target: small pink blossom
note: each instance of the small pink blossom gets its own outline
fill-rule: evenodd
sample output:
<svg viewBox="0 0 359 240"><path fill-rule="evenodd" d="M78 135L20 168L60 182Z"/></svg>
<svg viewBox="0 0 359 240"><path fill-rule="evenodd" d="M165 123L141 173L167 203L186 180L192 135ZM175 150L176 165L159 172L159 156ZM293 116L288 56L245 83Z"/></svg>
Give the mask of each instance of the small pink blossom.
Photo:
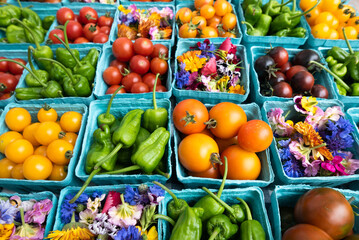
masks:
<svg viewBox="0 0 359 240"><path fill-rule="evenodd" d="M236 46L232 44L230 38L228 38L220 45L219 50L222 50L228 53L229 54L236 54L237 48Z"/></svg>
<svg viewBox="0 0 359 240"><path fill-rule="evenodd" d="M133 206L125 202L123 194L121 194L121 202L123 202L116 207L113 207L108 210L109 220L109 222L115 225L126 228L130 226L135 226L138 220L141 218L143 206L141 205L135 205Z"/></svg>
<svg viewBox="0 0 359 240"><path fill-rule="evenodd" d="M304 167L308 167L310 164L310 157L311 149L307 147L304 146L304 142L302 138L298 138L299 142L297 141L292 141L289 145L290 152L291 152L294 157L298 160L302 161L302 166Z"/></svg>
<svg viewBox="0 0 359 240"><path fill-rule="evenodd" d="M341 116L344 116L344 114L339 106L333 106L335 107L331 107L327 108L325 112L324 113L324 118L327 120L331 120L335 122L338 121Z"/></svg>
<svg viewBox="0 0 359 240"><path fill-rule="evenodd" d="M309 177L316 176L318 174L320 167L320 166L322 162L321 160L315 160L313 161L305 168L304 172L305 176Z"/></svg>
<svg viewBox="0 0 359 240"><path fill-rule="evenodd" d="M345 167L342 164L343 158L339 156L335 156L332 161L328 160L325 160L325 161L321 163L321 167L326 170L336 174L339 175L349 175L346 171Z"/></svg>
<svg viewBox="0 0 359 240"><path fill-rule="evenodd" d="M212 58L210 58L208 62L205 65L201 71L202 74L206 76L210 75L215 74L217 73L216 60L213 56Z"/></svg>
<svg viewBox="0 0 359 240"><path fill-rule="evenodd" d="M271 109L267 114L268 119L273 132L275 134L281 137L286 137L292 135L293 131L294 133L294 128L286 122L285 121L285 117L281 114L283 114L283 110L279 108L274 108L276 109Z"/></svg>

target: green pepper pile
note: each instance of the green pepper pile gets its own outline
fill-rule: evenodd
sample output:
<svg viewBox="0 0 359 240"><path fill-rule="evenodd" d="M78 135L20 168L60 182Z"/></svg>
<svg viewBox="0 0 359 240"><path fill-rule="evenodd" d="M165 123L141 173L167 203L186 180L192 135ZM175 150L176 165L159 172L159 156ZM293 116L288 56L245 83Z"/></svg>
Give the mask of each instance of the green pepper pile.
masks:
<svg viewBox="0 0 359 240"><path fill-rule="evenodd" d="M45 39L46 34L54 20L55 20L55 16L47 16L43 19L40 18L36 12L27 7L22 7L20 1L18 1L20 7L15 6L10 4L0 8L0 29L6 33L6 37L1 39L0 38L0 42L15 43L35 43L36 41L42 43ZM26 29L28 28L32 29L32 34Z"/></svg>
<svg viewBox="0 0 359 240"><path fill-rule="evenodd" d="M242 21L242 23L248 26L247 33L248 35L257 36L265 36L270 35L282 37L293 37L304 38L306 35L306 29L302 27L298 27L300 20L301 16L307 14L319 4L319 0L315 6L314 6L306 12L296 11L296 0L290 0L284 3L278 3L277 0L271 0L266 4L262 6L262 0L243 0L242 6L244 11L244 15L245 21ZM286 5L293 2L292 10Z"/></svg>
<svg viewBox="0 0 359 240"><path fill-rule="evenodd" d="M216 195L205 187L201 188L208 194L201 198L191 207L184 199L180 199L166 187L158 182L154 182L171 195L172 199L167 206L167 216L157 214L156 218L167 220L173 227L170 240L198 240L202 239L217 240L237 239L246 240L265 240L266 238L264 230L260 223L252 218L251 210L247 204L243 199L236 197L240 204L229 205L220 199L224 188L228 170L227 160L225 157L225 170L220 188Z"/></svg>
<svg viewBox="0 0 359 240"><path fill-rule="evenodd" d="M68 43L67 36L65 30L65 42L58 38L66 48L56 48L56 60L54 60L54 54L49 46L40 46L38 41L35 39L36 49L30 45L28 48L28 62L30 66L30 69L20 63L10 59L2 59L1 61L11 61L23 66L29 73L25 76L26 88L19 88L15 89L16 97L19 100L27 100L44 98L73 97L87 97L91 95L95 74L97 61L99 56L99 51L94 48L90 49L87 55L80 60L80 55L78 49L70 49ZM33 56L40 69L36 70L32 62L32 56ZM32 30L26 26L24 27L32 34L34 34ZM66 26L68 22L64 25Z"/></svg>
<svg viewBox="0 0 359 240"><path fill-rule="evenodd" d="M99 115L97 119L98 128L93 132L93 142L87 155L85 171L90 175L83 186L77 194L70 202L74 202L86 188L94 176L99 173L104 174L120 174L139 170L146 174L151 174L155 172L168 178L168 174L164 173L161 168L164 164L161 161L165 153L166 146L170 137L170 132L166 130L168 119L168 113L166 109L157 107L155 93L158 78L159 74L157 74L153 90L153 100L154 108L145 110L139 109L135 109L130 111L122 117L118 119L110 113L112 102L115 96L122 87L119 88L113 93L108 105L106 113Z"/></svg>

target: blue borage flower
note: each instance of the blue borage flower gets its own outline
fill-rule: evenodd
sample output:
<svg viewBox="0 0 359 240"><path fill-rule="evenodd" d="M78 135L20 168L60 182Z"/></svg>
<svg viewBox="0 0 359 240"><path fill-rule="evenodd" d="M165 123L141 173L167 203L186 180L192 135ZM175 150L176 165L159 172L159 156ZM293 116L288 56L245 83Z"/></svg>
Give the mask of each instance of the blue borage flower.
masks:
<svg viewBox="0 0 359 240"><path fill-rule="evenodd" d="M16 215L19 210L8 201L0 200L0 224L10 224L14 222L14 219Z"/></svg>
<svg viewBox="0 0 359 240"><path fill-rule="evenodd" d="M134 226L131 226L127 228L121 228L117 233L117 234L114 238L114 240L140 240L144 239L142 238L140 230Z"/></svg>
<svg viewBox="0 0 359 240"><path fill-rule="evenodd" d="M75 211L79 204L80 205L86 205L89 197L86 193L84 193L80 195L80 197L73 203L69 203L70 200L75 196L74 194L70 194L66 195L60 211L61 215L61 221L66 224L71 222L72 213ZM75 216L76 221L79 221L79 217L77 213Z"/></svg>

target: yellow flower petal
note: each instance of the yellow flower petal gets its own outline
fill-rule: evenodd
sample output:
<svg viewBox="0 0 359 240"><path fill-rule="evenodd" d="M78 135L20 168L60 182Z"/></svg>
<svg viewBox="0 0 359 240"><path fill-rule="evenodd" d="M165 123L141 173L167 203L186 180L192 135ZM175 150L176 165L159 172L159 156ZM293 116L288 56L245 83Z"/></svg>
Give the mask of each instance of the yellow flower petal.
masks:
<svg viewBox="0 0 359 240"><path fill-rule="evenodd" d="M314 114L316 113L317 108L315 107L318 103L318 102L315 97L309 96L311 97L304 97L303 95L301 102L302 106L305 110Z"/></svg>

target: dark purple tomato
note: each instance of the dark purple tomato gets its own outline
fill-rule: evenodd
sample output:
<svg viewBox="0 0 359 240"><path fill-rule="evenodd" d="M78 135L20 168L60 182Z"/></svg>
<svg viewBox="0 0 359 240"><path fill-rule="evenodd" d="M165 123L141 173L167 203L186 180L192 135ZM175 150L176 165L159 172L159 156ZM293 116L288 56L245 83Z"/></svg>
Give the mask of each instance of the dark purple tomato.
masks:
<svg viewBox="0 0 359 240"><path fill-rule="evenodd" d="M322 85L318 84L315 84L310 91L311 95L314 97L320 98L324 98L327 99L329 94L327 88Z"/></svg>
<svg viewBox="0 0 359 240"><path fill-rule="evenodd" d="M316 69L312 66L313 65L308 63L311 61L315 61L320 62L320 58L318 54L313 50L308 49L304 49L306 50L303 50L294 56L293 63L295 65L300 65L305 67L308 68L308 71L311 71Z"/></svg>
<svg viewBox="0 0 359 240"><path fill-rule="evenodd" d="M281 67L280 71L284 73L285 75L286 73L292 66L291 62L288 62L286 63L282 66Z"/></svg>
<svg viewBox="0 0 359 240"><path fill-rule="evenodd" d="M347 236L347 237L342 240L359 240L359 234L355 234L353 235Z"/></svg>
<svg viewBox="0 0 359 240"><path fill-rule="evenodd" d="M270 78L269 81L270 85L273 86L280 82L285 81L286 81L286 77L283 73L278 71L278 72L273 73Z"/></svg>
<svg viewBox="0 0 359 240"><path fill-rule="evenodd" d="M297 73L301 71L306 71L308 70L304 67L300 65L296 65L292 66L289 70L288 68L288 71L285 72L287 73L285 73L288 80L290 82L293 76Z"/></svg>
<svg viewBox="0 0 359 240"><path fill-rule="evenodd" d="M273 47L267 54L271 57L272 57L276 64L276 67L280 67L287 63L289 58L288 53L286 49L282 47Z"/></svg>
<svg viewBox="0 0 359 240"><path fill-rule="evenodd" d="M299 92L303 92L311 90L312 86L313 87L315 79L314 78L312 74L307 71L299 71L301 72L297 72L292 78L291 81L291 85L294 91Z"/></svg>
<svg viewBox="0 0 359 240"><path fill-rule="evenodd" d="M291 98L293 93L292 87L286 82L283 81L278 83L273 87L273 95L275 96L287 98Z"/></svg>
<svg viewBox="0 0 359 240"><path fill-rule="evenodd" d="M308 224L298 224L288 229L283 235L282 240L329 240L333 240L328 234L321 229L315 226Z"/></svg>
<svg viewBox="0 0 359 240"><path fill-rule="evenodd" d="M261 78L267 77L269 73L271 68L274 68L276 63L275 62L272 57L271 57L268 55L262 55L264 56L260 56L255 62L254 67L256 72L257 72L260 82L261 80Z"/></svg>

